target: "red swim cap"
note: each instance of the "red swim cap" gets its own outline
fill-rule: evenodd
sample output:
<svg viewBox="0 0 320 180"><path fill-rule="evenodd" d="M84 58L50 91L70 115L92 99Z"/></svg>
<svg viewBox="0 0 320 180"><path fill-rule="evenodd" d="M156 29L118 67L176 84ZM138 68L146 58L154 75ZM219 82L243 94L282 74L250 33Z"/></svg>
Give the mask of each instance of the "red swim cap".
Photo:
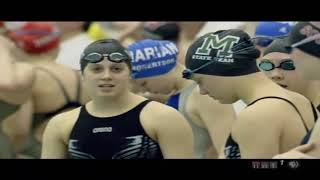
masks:
<svg viewBox="0 0 320 180"><path fill-rule="evenodd" d="M49 51L58 47L60 40L60 32L57 27L54 26L54 24L47 22L27 22L25 23L21 23L21 27L17 27L16 25L14 29L8 29L8 34L9 38L13 40L17 46L25 51L25 52L33 54L45 53L45 52Z"/></svg>

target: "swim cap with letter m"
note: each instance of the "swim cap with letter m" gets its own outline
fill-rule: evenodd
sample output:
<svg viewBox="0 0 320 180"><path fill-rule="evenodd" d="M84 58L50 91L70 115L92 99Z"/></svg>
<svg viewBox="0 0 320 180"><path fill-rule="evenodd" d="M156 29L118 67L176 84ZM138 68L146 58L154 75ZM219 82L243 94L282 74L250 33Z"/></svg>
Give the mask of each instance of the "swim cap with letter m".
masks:
<svg viewBox="0 0 320 180"><path fill-rule="evenodd" d="M209 75L224 76L239 76L254 73L259 71L256 65L256 60L260 55L260 51L256 49L254 45L251 41L250 36L245 32L241 30L235 29L228 30L223 30L205 34L196 40L189 48L187 52L186 59L186 66L191 73L196 73Z"/></svg>

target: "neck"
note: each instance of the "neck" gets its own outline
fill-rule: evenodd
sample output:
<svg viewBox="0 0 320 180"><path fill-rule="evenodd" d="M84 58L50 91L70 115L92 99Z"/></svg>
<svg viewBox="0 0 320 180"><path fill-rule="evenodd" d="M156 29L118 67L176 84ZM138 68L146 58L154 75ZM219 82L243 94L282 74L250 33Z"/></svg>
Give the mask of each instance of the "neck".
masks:
<svg viewBox="0 0 320 180"><path fill-rule="evenodd" d="M309 99L315 106L318 106L320 103L320 97L319 93L320 85L320 81L311 81L308 85L305 91L306 92L302 94Z"/></svg>
<svg viewBox="0 0 320 180"><path fill-rule="evenodd" d="M117 96L118 97L100 97L92 98L91 105L89 104L94 110L96 112L103 114L112 114L123 110L128 108L127 107L131 105L133 94L128 91L127 91L122 94Z"/></svg>
<svg viewBox="0 0 320 180"><path fill-rule="evenodd" d="M191 80L187 80L182 77L182 73L184 69L185 69L183 65L179 64L177 64L177 66L174 73L175 73L176 81L175 86L175 90L176 92L180 91L186 87L192 84L193 82Z"/></svg>
<svg viewBox="0 0 320 180"><path fill-rule="evenodd" d="M259 72L257 73L256 73L240 77L236 77L237 79L234 84L235 84L237 91L236 89L236 94L238 98L242 100L247 104L249 104L256 100L256 99L267 96L275 96L280 93L276 93L281 91L281 87L279 87L261 73Z"/></svg>

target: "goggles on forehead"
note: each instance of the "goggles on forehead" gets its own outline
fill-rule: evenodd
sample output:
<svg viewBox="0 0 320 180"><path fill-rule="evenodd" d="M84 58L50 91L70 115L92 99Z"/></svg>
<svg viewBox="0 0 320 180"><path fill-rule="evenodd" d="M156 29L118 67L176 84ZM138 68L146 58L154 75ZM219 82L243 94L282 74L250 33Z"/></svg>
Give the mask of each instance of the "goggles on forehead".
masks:
<svg viewBox="0 0 320 180"><path fill-rule="evenodd" d="M109 60L116 63L120 63L124 61L129 60L129 57L127 55L117 52L112 53L108 54L104 54L93 52L93 53L86 54L88 55L83 54L81 59L89 62L90 63L96 63L101 62L104 58L105 57L109 58L107 59Z"/></svg>

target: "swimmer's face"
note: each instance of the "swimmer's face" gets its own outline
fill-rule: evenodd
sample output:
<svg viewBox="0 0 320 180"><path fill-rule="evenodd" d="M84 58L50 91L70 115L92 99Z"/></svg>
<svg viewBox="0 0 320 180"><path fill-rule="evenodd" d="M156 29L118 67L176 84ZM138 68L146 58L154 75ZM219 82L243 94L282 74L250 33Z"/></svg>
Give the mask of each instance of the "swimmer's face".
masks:
<svg viewBox="0 0 320 180"><path fill-rule="evenodd" d="M131 78L130 73L129 67L124 63L115 63L105 59L98 63L88 63L83 72L83 80L86 88L88 92L91 97L115 97L119 96L125 92L129 91L130 83L129 83Z"/></svg>
<svg viewBox="0 0 320 180"><path fill-rule="evenodd" d="M298 73L305 79L316 80L320 80L320 70L319 72L320 66L320 58L310 55L296 48L295 48L292 53L291 56L295 63L297 70Z"/></svg>
<svg viewBox="0 0 320 180"><path fill-rule="evenodd" d="M277 52L267 54L258 60L258 65L262 62L266 62L271 63L276 67L279 67L269 71L265 70L260 67L259 67L261 71L262 72L269 78L276 83L282 87L292 91L299 92L297 93L303 94L304 92L305 87L307 87L308 81L308 80L303 79L299 74L296 69L294 70L286 69L284 69L278 66L282 63L284 67L286 63L291 66L285 66L288 67L295 67L295 65L291 58L289 54Z"/></svg>
<svg viewBox="0 0 320 180"><path fill-rule="evenodd" d="M205 95L207 95L212 98L219 101L220 103L225 104L231 104L237 101L237 99L235 96L234 97L232 84L224 77L208 75L199 74L195 73L192 79L193 80L198 84L200 90L200 94Z"/></svg>
<svg viewBox="0 0 320 180"><path fill-rule="evenodd" d="M136 87L140 87L138 88L143 92L149 92L153 94L169 94L173 91L175 90L175 86L176 78L172 77L171 73L168 73L168 74L152 77L138 79L134 80L134 83Z"/></svg>

